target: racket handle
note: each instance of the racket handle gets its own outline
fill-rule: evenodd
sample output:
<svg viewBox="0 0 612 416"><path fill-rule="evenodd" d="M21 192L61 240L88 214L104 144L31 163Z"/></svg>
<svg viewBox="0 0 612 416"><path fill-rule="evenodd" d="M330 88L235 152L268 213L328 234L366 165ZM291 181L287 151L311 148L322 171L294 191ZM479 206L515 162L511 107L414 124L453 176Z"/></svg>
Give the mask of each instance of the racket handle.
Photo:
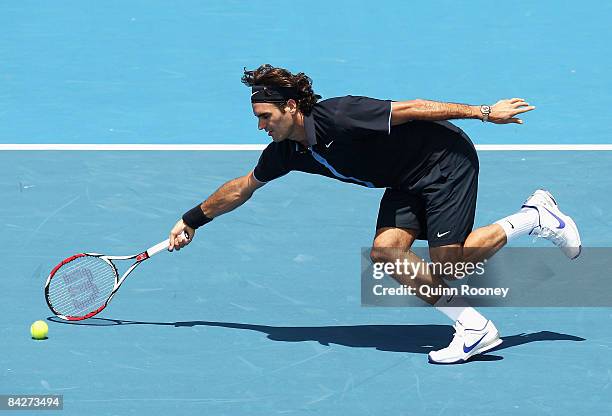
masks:
<svg viewBox="0 0 612 416"><path fill-rule="evenodd" d="M146 251L147 255L150 257L162 251L167 249L169 245L169 239L167 239L163 241L150 248Z"/></svg>
<svg viewBox="0 0 612 416"><path fill-rule="evenodd" d="M169 246L169 239L167 239L163 241L150 248L146 251L147 255L150 257L162 251L167 249ZM185 231L183 238L188 239L188 235Z"/></svg>

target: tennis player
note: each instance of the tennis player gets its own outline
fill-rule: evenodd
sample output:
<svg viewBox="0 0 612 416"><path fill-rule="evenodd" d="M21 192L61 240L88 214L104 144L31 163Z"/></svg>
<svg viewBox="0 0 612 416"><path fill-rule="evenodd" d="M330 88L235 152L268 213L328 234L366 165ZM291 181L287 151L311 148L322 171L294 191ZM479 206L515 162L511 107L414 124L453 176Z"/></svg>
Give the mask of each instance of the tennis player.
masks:
<svg viewBox="0 0 612 416"><path fill-rule="evenodd" d="M371 256L372 262L393 262L397 259L420 260L410 249L416 239L427 240L432 262L478 262L490 257L512 239L529 234L549 239L571 259L580 255L581 245L579 233L573 220L561 212L553 196L545 190L536 190L517 212L490 225L473 230L477 193L479 162L474 146L466 133L446 120L457 119L474 119L496 124L523 123L519 116L536 108L521 98L503 99L492 105L469 105L422 100L394 101L355 96L346 96L319 101L321 97L313 92L311 79L302 73L293 74L286 69L263 65L254 70L245 70L241 81L251 88L252 111L258 120L258 130L265 130L272 141L263 151L257 164L252 171L223 185L202 203L185 213L170 232L170 250L182 248L193 239L196 229L245 203L258 188L294 170L330 177L341 181L371 188L386 188L380 204ZM448 347L428 354L431 363L461 363L502 343L498 330L490 321L459 297L436 296L423 299L454 321L455 335ZM445 286L443 277L425 271L415 279L406 280L405 276L394 276L401 284L416 285ZM190 236L187 240L182 237L184 231Z"/></svg>

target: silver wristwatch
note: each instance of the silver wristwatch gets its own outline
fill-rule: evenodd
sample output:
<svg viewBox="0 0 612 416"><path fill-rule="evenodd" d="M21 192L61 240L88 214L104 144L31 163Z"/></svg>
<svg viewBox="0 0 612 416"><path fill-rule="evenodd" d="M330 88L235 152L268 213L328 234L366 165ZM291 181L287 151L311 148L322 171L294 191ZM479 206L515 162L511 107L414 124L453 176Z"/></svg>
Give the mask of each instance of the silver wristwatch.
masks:
<svg viewBox="0 0 612 416"><path fill-rule="evenodd" d="M491 112L491 107L488 105L481 105L480 108L480 110L482 114L482 122L487 122L489 118L489 116Z"/></svg>

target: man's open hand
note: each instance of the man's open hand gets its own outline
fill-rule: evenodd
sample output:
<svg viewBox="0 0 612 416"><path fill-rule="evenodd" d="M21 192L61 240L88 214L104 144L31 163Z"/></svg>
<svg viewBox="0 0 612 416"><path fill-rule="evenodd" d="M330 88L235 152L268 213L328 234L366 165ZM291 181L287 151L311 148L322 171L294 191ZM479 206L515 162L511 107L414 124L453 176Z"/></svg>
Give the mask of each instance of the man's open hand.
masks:
<svg viewBox="0 0 612 416"><path fill-rule="evenodd" d="M497 124L505 124L512 123L523 124L523 120L516 117L519 114L534 110L536 106L531 106L521 98L514 98L510 99L504 99L499 101L491 107L491 111L489 115L488 121Z"/></svg>

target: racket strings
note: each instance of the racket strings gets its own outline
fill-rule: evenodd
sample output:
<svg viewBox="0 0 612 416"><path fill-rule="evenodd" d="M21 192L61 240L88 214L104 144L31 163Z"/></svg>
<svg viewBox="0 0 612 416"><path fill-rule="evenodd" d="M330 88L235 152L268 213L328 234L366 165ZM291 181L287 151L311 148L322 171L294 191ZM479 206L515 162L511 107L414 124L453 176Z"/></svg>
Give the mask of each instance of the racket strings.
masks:
<svg viewBox="0 0 612 416"><path fill-rule="evenodd" d="M116 278L116 272L112 266L98 257L84 256L75 259L59 268L49 283L48 298L51 305L59 314L67 316L83 316L102 307L114 289Z"/></svg>

